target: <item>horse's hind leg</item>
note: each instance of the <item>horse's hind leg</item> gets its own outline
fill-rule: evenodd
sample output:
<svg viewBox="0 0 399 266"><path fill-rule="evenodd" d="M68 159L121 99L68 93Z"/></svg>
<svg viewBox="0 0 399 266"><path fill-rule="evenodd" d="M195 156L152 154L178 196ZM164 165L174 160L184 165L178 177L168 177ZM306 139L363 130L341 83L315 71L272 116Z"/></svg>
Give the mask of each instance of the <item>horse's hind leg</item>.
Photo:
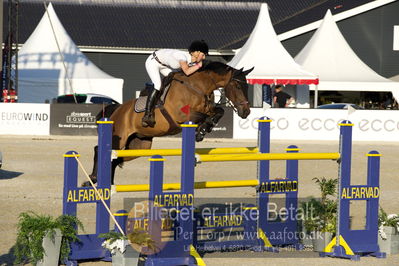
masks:
<svg viewBox="0 0 399 266"><path fill-rule="evenodd" d="M94 148L93 166L92 172L89 176L94 185L96 182L97 184L97 179L98 155L98 148L97 144ZM83 182L81 186L84 187L92 186L90 185L92 184L88 181L84 182Z"/></svg>
<svg viewBox="0 0 399 266"><path fill-rule="evenodd" d="M127 144L125 148L128 149L150 149L152 145L152 137L147 137L137 136L135 133L128 138ZM123 162L130 161L135 159L139 157L137 156L133 157L125 157L121 158L121 157L112 160L111 177L111 183L113 186L114 182L115 172L117 166L121 166Z"/></svg>
<svg viewBox="0 0 399 266"><path fill-rule="evenodd" d="M93 183L96 184L97 182L98 161L98 146L95 146L94 150L93 167L92 173L89 176ZM123 163L123 158L112 159L111 170L111 185L115 184L114 183L115 170L117 166ZM85 182L81 184L83 185L81 186L86 187L91 186L90 182L88 181Z"/></svg>
<svg viewBox="0 0 399 266"><path fill-rule="evenodd" d="M114 185L114 180L116 167L122 164L124 160L122 159L124 158L116 158L118 159L114 159L112 160L111 171L111 185Z"/></svg>
<svg viewBox="0 0 399 266"><path fill-rule="evenodd" d="M153 138L153 137L140 136L136 134L133 134L129 139L129 140L128 144L126 148L129 149L151 149ZM135 157L131 159L135 159L138 157Z"/></svg>
<svg viewBox="0 0 399 266"><path fill-rule="evenodd" d="M94 158L92 174L90 174L90 178L94 184L97 183L98 160L98 146L95 146L94 151ZM123 158L112 159L111 170L111 185L115 184L114 183L115 170L117 166L122 164L124 160L123 159ZM89 181L82 183L82 186L89 186L91 185ZM115 142L119 140L119 137L113 136L113 142Z"/></svg>

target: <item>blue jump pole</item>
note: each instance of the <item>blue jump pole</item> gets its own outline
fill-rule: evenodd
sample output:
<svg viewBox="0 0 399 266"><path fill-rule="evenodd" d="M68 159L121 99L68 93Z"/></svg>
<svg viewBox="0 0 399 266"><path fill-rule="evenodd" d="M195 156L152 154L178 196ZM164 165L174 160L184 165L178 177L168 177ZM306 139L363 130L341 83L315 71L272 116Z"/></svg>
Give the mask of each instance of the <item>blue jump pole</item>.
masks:
<svg viewBox="0 0 399 266"><path fill-rule="evenodd" d="M164 192L162 188L163 186L163 175L164 159L160 156L154 156L150 159L151 163L150 168L150 190L149 194L150 204L150 220L149 232L158 245L160 250L147 256L146 265L190 265L195 264L193 256L198 258L193 246L194 237L193 226L194 228L193 220L194 178L195 156L195 128L198 126L189 122L182 125L183 131L181 175L181 190L178 192ZM170 210L169 214L173 214L175 235L175 240L166 242L161 240L161 228L160 213L166 209Z"/></svg>
<svg viewBox="0 0 399 266"><path fill-rule="evenodd" d="M288 220L280 220L278 216L273 218L269 217L270 211L276 211L273 204L270 200L270 195L275 194L285 194L284 206L289 210L297 209L298 203L298 160L287 160L286 167L286 178L281 180L270 179L270 161L266 160L258 161L259 166L258 173L259 185L257 191L257 199L259 211L259 215L258 225L260 230L264 232L263 240L265 249L271 251L276 251L272 246L283 245L295 245L299 248L299 239L296 234L297 230L297 220L293 219L293 215L288 215ZM259 124L258 143L260 153L270 153L270 124L272 120L266 116L258 120ZM286 151L289 153L298 152L299 149L295 146L289 146ZM275 190L274 187L283 187L284 189Z"/></svg>
<svg viewBox="0 0 399 266"><path fill-rule="evenodd" d="M108 121L106 117L97 122L101 130L98 131L98 160L97 164L98 168L97 175L97 188L111 188L111 163L112 141L112 131L113 121ZM101 201L97 201L96 206L97 210L96 221L97 226L96 230L96 234L104 233L109 232L110 224L110 219L109 214ZM110 197L104 200L109 209L110 205Z"/></svg>

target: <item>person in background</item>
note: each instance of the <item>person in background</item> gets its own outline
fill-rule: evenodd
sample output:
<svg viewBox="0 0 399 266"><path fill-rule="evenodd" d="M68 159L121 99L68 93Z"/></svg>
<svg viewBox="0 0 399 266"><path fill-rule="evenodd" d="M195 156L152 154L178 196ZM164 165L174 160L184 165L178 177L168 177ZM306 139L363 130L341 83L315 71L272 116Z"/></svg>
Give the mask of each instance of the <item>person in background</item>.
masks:
<svg viewBox="0 0 399 266"><path fill-rule="evenodd" d="M383 103L382 104L382 108L380 109L393 109L394 101L394 100L393 96L391 92L388 92L384 97Z"/></svg>
<svg viewBox="0 0 399 266"><path fill-rule="evenodd" d="M161 75L167 77L172 72L182 71L186 75L188 76L192 74L202 67L202 62L208 54L209 48L205 41L201 40L193 41L189 47L187 52L174 49L161 49L154 52L146 59L145 66L148 74L152 82L152 87L147 98L145 114L142 119L142 127L155 127L154 108L156 103L160 95L161 85L162 84Z"/></svg>
<svg viewBox="0 0 399 266"><path fill-rule="evenodd" d="M288 94L283 91L282 90L282 86L280 85L276 85L275 87L275 91L274 95L273 100L274 107L284 108L291 104L294 100L294 98Z"/></svg>

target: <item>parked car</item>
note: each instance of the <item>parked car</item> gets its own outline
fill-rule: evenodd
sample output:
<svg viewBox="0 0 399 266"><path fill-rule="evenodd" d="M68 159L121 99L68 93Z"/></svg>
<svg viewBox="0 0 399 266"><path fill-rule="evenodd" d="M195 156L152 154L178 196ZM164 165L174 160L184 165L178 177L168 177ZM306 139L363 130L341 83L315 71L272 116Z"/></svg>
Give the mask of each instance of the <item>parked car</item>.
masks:
<svg viewBox="0 0 399 266"><path fill-rule="evenodd" d="M107 96L98 94L86 93L88 94L75 94L75 97L77 101L77 103L82 104L80 103L93 104L104 104L102 103L109 104L119 104L118 102L111 98ZM61 95L56 98L56 103L75 103L74 95L72 94L68 94L66 95Z"/></svg>
<svg viewBox="0 0 399 266"><path fill-rule="evenodd" d="M364 109L364 108L355 104L347 103L334 103L332 104L327 104L318 106L317 109L348 109L348 106L350 106L354 108L355 109Z"/></svg>

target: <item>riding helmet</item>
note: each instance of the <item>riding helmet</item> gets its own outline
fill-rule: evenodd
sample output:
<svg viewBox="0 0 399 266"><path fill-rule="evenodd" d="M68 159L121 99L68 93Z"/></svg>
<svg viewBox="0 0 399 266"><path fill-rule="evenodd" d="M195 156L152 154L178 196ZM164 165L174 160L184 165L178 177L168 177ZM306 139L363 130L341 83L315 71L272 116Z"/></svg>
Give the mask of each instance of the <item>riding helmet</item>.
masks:
<svg viewBox="0 0 399 266"><path fill-rule="evenodd" d="M199 51L205 54L206 55L208 55L209 50L208 46L204 40L195 40L197 41L193 41L189 47L188 50L190 53L197 51Z"/></svg>

